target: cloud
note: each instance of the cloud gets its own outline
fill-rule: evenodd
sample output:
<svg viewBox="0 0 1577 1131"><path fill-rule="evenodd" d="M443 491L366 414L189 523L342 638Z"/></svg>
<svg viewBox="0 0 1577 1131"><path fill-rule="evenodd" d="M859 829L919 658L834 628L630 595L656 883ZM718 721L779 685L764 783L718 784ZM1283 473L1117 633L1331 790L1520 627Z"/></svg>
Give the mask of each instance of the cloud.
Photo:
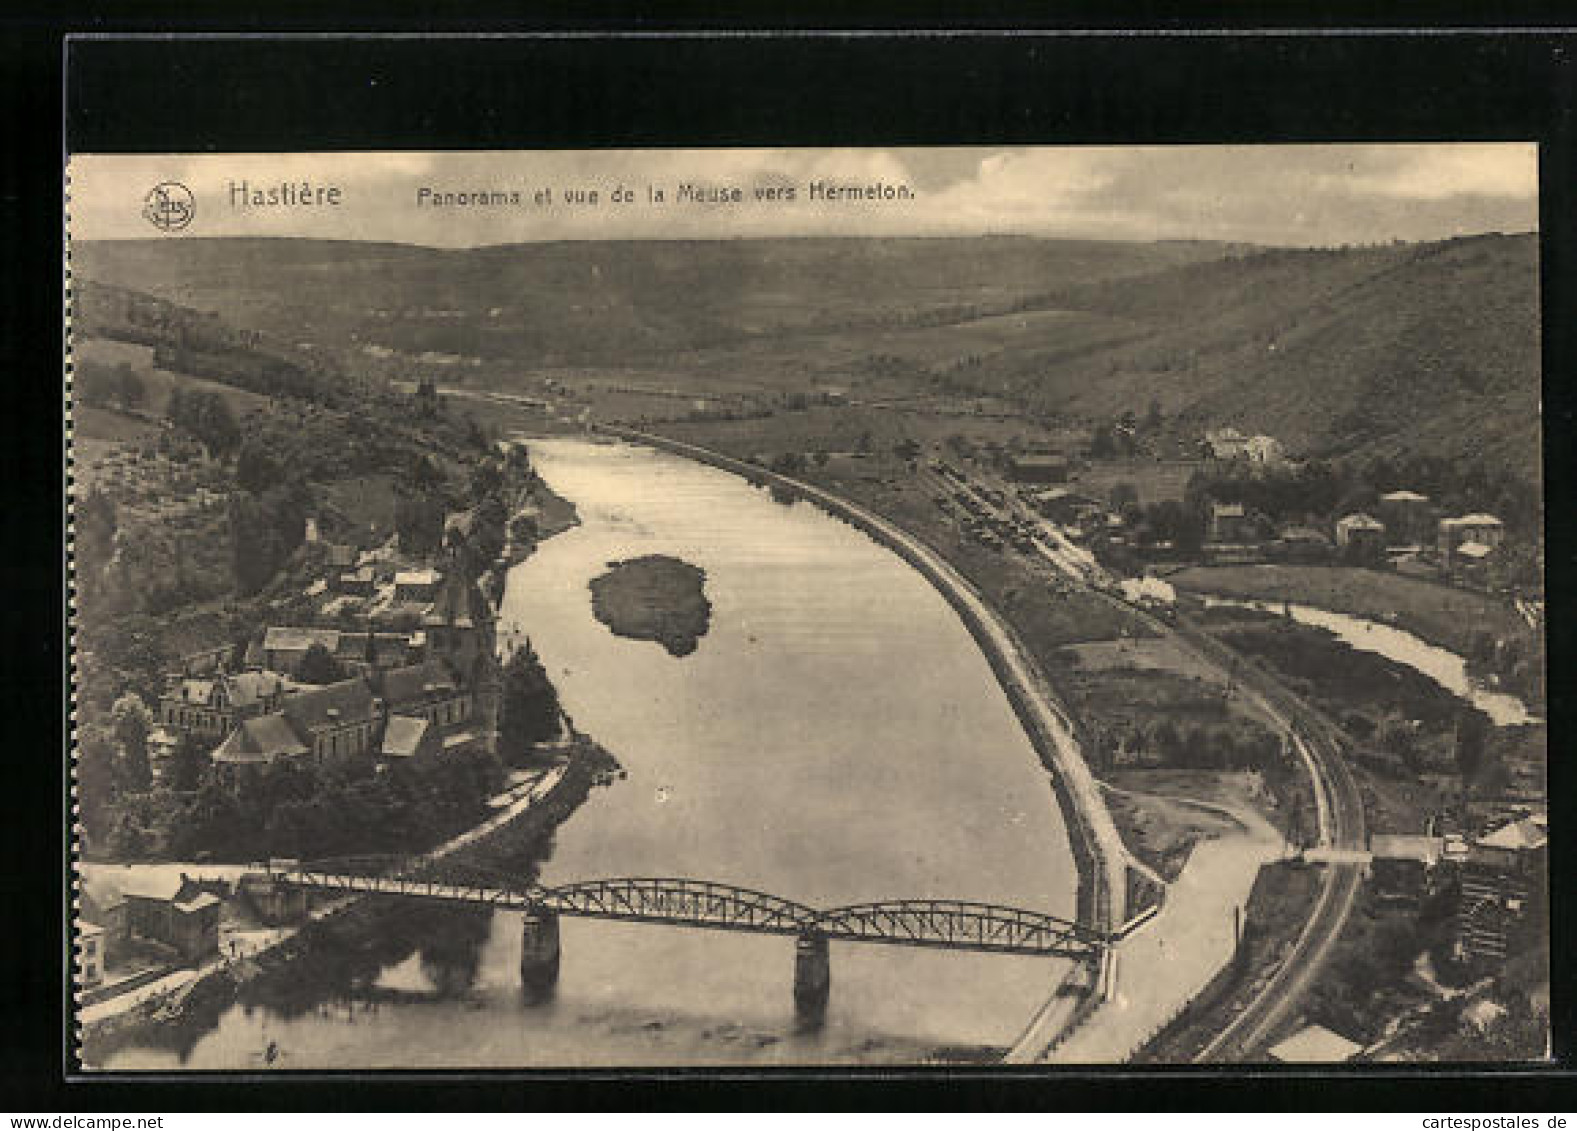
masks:
<svg viewBox="0 0 1577 1131"><path fill-rule="evenodd" d="M1533 198L1538 188L1538 161L1536 145L1463 145L1448 147L1399 147L1392 151L1398 162L1391 172L1354 177L1345 186L1348 191L1368 191L1405 199L1440 200L1465 196L1493 196L1521 199Z"/></svg>
<svg viewBox="0 0 1577 1131"><path fill-rule="evenodd" d="M971 235L988 233L1123 239L1196 238L1303 244L1439 238L1477 229L1527 230L1537 223L1536 151L1526 144L1410 145L677 150L96 156L73 157L70 168L70 231L81 239L155 236L140 211L153 184L176 179L193 189L198 217L182 235L308 236L461 246L568 239L656 239L815 235ZM344 204L337 208L244 209L231 206L229 186L242 181L253 187L292 182L341 186ZM810 201L805 186L816 181L904 186L908 196L879 203ZM507 208L424 208L417 195L423 186L441 192L518 192L524 204ZM740 188L742 199L732 203L680 203L675 190L684 183ZM794 203L758 198L758 185L797 189ZM574 203L565 190L597 191L596 208ZM631 191L633 202L614 205L610 195L619 185ZM664 189L665 204L652 205L647 186Z"/></svg>

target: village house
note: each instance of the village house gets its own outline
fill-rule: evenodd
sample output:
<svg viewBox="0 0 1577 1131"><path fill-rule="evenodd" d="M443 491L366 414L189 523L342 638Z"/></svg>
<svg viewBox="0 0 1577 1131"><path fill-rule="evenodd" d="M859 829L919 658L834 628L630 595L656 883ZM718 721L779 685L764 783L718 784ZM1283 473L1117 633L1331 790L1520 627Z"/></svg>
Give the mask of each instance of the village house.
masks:
<svg viewBox="0 0 1577 1131"><path fill-rule="evenodd" d="M158 722L166 731L201 739L217 741L230 731L240 719L255 717L276 709L290 689L286 679L276 671L251 671L234 674L199 678L179 677L171 680L159 701Z"/></svg>
<svg viewBox="0 0 1577 1131"><path fill-rule="evenodd" d="M401 571L396 574L394 580L395 589L393 598L394 602L402 604L431 604L443 577L438 571L431 569L415 570Z"/></svg>
<svg viewBox="0 0 1577 1131"><path fill-rule="evenodd" d="M326 552L327 562L331 569L338 571L345 571L355 566L359 555L357 549L350 544L326 544Z"/></svg>
<svg viewBox="0 0 1577 1131"><path fill-rule="evenodd" d="M1464 558L1470 566L1481 564L1504 541L1504 525L1495 515L1476 513L1457 517L1440 519L1437 529L1437 548L1446 569L1456 568Z"/></svg>
<svg viewBox="0 0 1577 1131"><path fill-rule="evenodd" d="M1070 469L1069 459L1064 455L1045 453L1032 453L1013 457L1009 462L1009 475L1015 481L1029 483L1062 483L1067 481Z"/></svg>
<svg viewBox="0 0 1577 1131"><path fill-rule="evenodd" d="M1378 517L1385 523L1393 544L1419 544L1428 542L1434 523L1432 506L1428 496L1410 490L1400 489L1383 494L1378 501Z"/></svg>
<svg viewBox="0 0 1577 1131"><path fill-rule="evenodd" d="M1332 553L1332 542L1324 533L1311 527L1298 525L1289 525L1282 528L1276 542L1271 548L1273 555L1283 561L1301 563L1314 563L1326 561Z"/></svg>
<svg viewBox="0 0 1577 1131"><path fill-rule="evenodd" d="M82 988L96 987L104 982L105 956L104 952L105 928L89 921L79 920L76 933L77 961L77 975Z"/></svg>
<svg viewBox="0 0 1577 1131"><path fill-rule="evenodd" d="M1508 823L1473 841L1460 870L1460 893L1456 921L1455 950L1461 960L1494 964L1503 961L1515 947L1531 918L1536 919L1547 894L1547 819L1541 816L1531 816Z"/></svg>
<svg viewBox="0 0 1577 1131"><path fill-rule="evenodd" d="M184 963L195 964L217 953L219 919L222 901L184 874L174 875L167 872L134 874L123 881L122 892L125 904L125 930L128 939L154 942L172 949Z"/></svg>
<svg viewBox="0 0 1577 1131"><path fill-rule="evenodd" d="M367 682L360 676L300 693L288 699L279 712L245 720L212 752L214 763L228 772L233 785L255 769L280 761L309 757L319 763L366 754L375 744L380 709Z"/></svg>
<svg viewBox="0 0 1577 1131"><path fill-rule="evenodd" d="M1335 523L1335 539L1337 546L1349 556L1360 557L1370 560L1377 560L1384 556L1386 532L1385 526L1367 513L1357 512L1342 517Z"/></svg>
<svg viewBox="0 0 1577 1131"><path fill-rule="evenodd" d="M1252 462L1268 465L1280 464L1283 460L1285 455L1282 444L1276 438L1266 435L1256 435L1249 438L1243 445L1244 456Z"/></svg>
<svg viewBox="0 0 1577 1131"><path fill-rule="evenodd" d="M424 644L422 633L400 632L348 631L314 627L270 626L261 641L248 650L248 663L297 678L303 660L314 645L320 645L346 672L357 673L379 668L404 665L420 658Z"/></svg>
<svg viewBox="0 0 1577 1131"><path fill-rule="evenodd" d="M1377 897L1415 908L1433 888L1445 851L1445 843L1442 837L1417 834L1372 834L1369 839L1369 872Z"/></svg>
<svg viewBox="0 0 1577 1131"><path fill-rule="evenodd" d="M340 573L335 582L335 591L341 595L368 598L374 595L377 583L375 571L370 567L361 567L354 570Z"/></svg>
<svg viewBox="0 0 1577 1131"><path fill-rule="evenodd" d="M1250 541L1253 536L1252 524L1242 503L1218 503L1211 504L1208 532L1208 541L1223 544L1241 544Z"/></svg>
<svg viewBox="0 0 1577 1131"><path fill-rule="evenodd" d="M471 695L441 659L434 658L420 664L380 672L374 678L374 684L387 708L402 715L424 718L435 725L448 726L464 721L471 709Z"/></svg>
<svg viewBox="0 0 1577 1131"><path fill-rule="evenodd" d="M248 665L283 673L293 678L299 676L301 665L308 651L316 644L332 654L337 650L340 633L335 629L285 626L272 626L266 629L261 643L248 651Z"/></svg>
<svg viewBox="0 0 1577 1131"><path fill-rule="evenodd" d="M333 650L334 659L347 674L362 674L405 665L418 661L425 652L425 634L420 631L408 632L369 632L341 632Z"/></svg>
<svg viewBox="0 0 1577 1131"><path fill-rule="evenodd" d="M1220 460L1231 460L1247 458L1249 447L1249 438L1235 428L1227 427L1206 432L1202 444L1206 457Z"/></svg>

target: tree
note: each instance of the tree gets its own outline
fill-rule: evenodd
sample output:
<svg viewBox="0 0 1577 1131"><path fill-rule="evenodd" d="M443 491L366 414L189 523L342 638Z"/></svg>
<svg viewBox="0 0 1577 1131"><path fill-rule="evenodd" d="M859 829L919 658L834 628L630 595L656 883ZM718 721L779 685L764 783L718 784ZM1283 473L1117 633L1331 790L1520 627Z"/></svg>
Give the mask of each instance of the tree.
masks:
<svg viewBox="0 0 1577 1131"><path fill-rule="evenodd" d="M1465 784L1474 781L1483 765L1490 720L1483 712L1474 707L1464 706L1458 714L1455 738L1455 758L1458 769Z"/></svg>
<svg viewBox="0 0 1577 1131"><path fill-rule="evenodd" d="M1093 434L1091 444L1091 457L1097 459L1110 459L1116 456L1116 447L1114 433L1110 425L1103 424L1096 427Z"/></svg>
<svg viewBox="0 0 1577 1131"><path fill-rule="evenodd" d="M919 457L921 450L919 443L910 438L905 438L896 443L893 450L896 457L906 462L912 462Z"/></svg>
<svg viewBox="0 0 1577 1131"><path fill-rule="evenodd" d="M1147 432L1155 432L1160 430L1163 420L1161 405L1158 398L1151 398L1144 421L1144 427Z"/></svg>
<svg viewBox="0 0 1577 1131"><path fill-rule="evenodd" d="M499 729L501 747L507 754L518 755L526 753L534 744L556 738L560 732L558 696L528 640L512 654L504 669Z"/></svg>
<svg viewBox="0 0 1577 1131"><path fill-rule="evenodd" d="M337 660L321 642L314 642L303 655L298 674L302 682L320 686L336 682L344 678L344 672Z"/></svg>
<svg viewBox="0 0 1577 1131"><path fill-rule="evenodd" d="M242 443L237 456L235 474L238 484L253 494L260 494L267 489L278 485L282 479L282 470L272 454L262 443L254 439L248 439Z"/></svg>
<svg viewBox="0 0 1577 1131"><path fill-rule="evenodd" d="M1109 499L1111 507L1121 513L1131 506L1137 506L1139 499L1138 491L1134 484L1125 481L1116 483L1110 488Z"/></svg>
<svg viewBox="0 0 1577 1131"><path fill-rule="evenodd" d="M112 371L96 363L82 362L75 366L73 371L72 390L75 401L84 406L101 407L108 405L117 393L116 383Z"/></svg>
<svg viewBox="0 0 1577 1131"><path fill-rule="evenodd" d="M172 791L185 793L198 789L204 772L209 764L208 754L197 740L188 734L182 737L171 756L164 783Z"/></svg>
<svg viewBox="0 0 1577 1131"><path fill-rule="evenodd" d="M872 434L868 429L861 433L856 442L856 449L859 453L868 454L873 450L873 438Z"/></svg>
<svg viewBox="0 0 1577 1131"><path fill-rule="evenodd" d="M415 555L431 554L441 546L446 510L442 497L433 492L422 490L414 492L403 492L397 496L395 507L395 526L402 552Z"/></svg>
<svg viewBox="0 0 1577 1131"><path fill-rule="evenodd" d="M430 419L440 414L441 406L435 383L431 378L423 378L418 384L414 399L414 403L418 416Z"/></svg>
<svg viewBox="0 0 1577 1131"><path fill-rule="evenodd" d="M115 742L110 732L101 726L88 725L78 733L77 799L82 826L90 840L98 840L109 832L117 790L118 771Z"/></svg>
<svg viewBox="0 0 1577 1131"><path fill-rule="evenodd" d="M471 498L479 500L495 494L501 489L504 481L503 467L496 458L489 457L478 462L473 469L470 484Z"/></svg>
<svg viewBox="0 0 1577 1131"><path fill-rule="evenodd" d="M117 368L115 374L116 397L123 408L139 408L144 402L146 393L144 382L133 367L128 363L122 363Z"/></svg>
<svg viewBox="0 0 1577 1131"><path fill-rule="evenodd" d="M112 732L119 749L118 778L124 791L139 792L147 789L151 783L151 773L148 757L147 740L153 724L152 712L135 692L128 692L117 699L111 710Z"/></svg>

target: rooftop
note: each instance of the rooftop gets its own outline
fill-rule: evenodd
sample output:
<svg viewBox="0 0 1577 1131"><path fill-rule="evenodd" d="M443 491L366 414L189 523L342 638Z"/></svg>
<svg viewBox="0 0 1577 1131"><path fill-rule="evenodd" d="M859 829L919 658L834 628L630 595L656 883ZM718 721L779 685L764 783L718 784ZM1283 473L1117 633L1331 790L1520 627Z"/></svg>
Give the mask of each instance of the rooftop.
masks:
<svg viewBox="0 0 1577 1131"><path fill-rule="evenodd" d="M1404 489L1386 493L1380 496L1382 502L1392 503L1429 502L1428 496L1413 491Z"/></svg>
<svg viewBox="0 0 1577 1131"><path fill-rule="evenodd" d="M1348 529L1379 530L1386 529L1383 524L1368 514L1361 512L1356 512L1345 516L1337 522L1337 526Z"/></svg>
<svg viewBox="0 0 1577 1131"><path fill-rule="evenodd" d="M1515 850L1530 850L1542 847L1547 843L1547 826L1530 817L1507 824L1474 842L1480 847Z"/></svg>
<svg viewBox="0 0 1577 1131"><path fill-rule="evenodd" d="M213 753L213 761L225 764L256 764L269 762L277 758L301 755L309 752L283 714L269 714L245 720L238 725Z"/></svg>
<svg viewBox="0 0 1577 1131"><path fill-rule="evenodd" d="M418 752L421 742L429 727L426 719L395 715L388 720L380 752L385 756L404 757L412 757Z"/></svg>
<svg viewBox="0 0 1577 1131"><path fill-rule="evenodd" d="M383 697L392 706L419 700L434 694L453 692L459 684L441 660L433 658L419 664L383 671L379 677L379 684Z"/></svg>
<svg viewBox="0 0 1577 1131"><path fill-rule="evenodd" d="M403 571L396 573L394 581L397 586L409 586L424 587L437 585L441 579L441 575L435 570L431 569Z"/></svg>
<svg viewBox="0 0 1577 1131"><path fill-rule="evenodd" d="M288 626L270 626L265 633L263 647L265 651L305 651L315 644L321 644L332 653L336 649L340 635L339 630Z"/></svg>
<svg viewBox="0 0 1577 1131"><path fill-rule="evenodd" d="M286 701L281 714L299 733L308 734L317 730L371 720L374 715L374 696L366 681L359 677L333 683L295 696Z"/></svg>
<svg viewBox="0 0 1577 1131"><path fill-rule="evenodd" d="M1362 1046L1320 1025L1312 1025L1268 1050L1270 1058L1283 1063L1340 1063L1348 1061L1362 1050Z"/></svg>

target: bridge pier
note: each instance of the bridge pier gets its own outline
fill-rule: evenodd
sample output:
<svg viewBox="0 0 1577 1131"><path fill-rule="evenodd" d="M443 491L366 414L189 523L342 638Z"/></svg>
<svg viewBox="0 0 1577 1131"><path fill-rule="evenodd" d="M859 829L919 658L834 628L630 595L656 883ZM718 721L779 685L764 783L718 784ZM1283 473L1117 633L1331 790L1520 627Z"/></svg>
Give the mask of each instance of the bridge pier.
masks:
<svg viewBox="0 0 1577 1131"><path fill-rule="evenodd" d="M798 936L796 942L794 993L797 1016L802 1023L818 1025L824 1020L830 993L830 951L827 936L815 931L806 931Z"/></svg>
<svg viewBox="0 0 1577 1131"><path fill-rule="evenodd" d="M527 1001L535 1003L551 997L557 982L560 964L559 916L557 912L546 908L533 908L526 912L523 924L520 969L522 987Z"/></svg>

